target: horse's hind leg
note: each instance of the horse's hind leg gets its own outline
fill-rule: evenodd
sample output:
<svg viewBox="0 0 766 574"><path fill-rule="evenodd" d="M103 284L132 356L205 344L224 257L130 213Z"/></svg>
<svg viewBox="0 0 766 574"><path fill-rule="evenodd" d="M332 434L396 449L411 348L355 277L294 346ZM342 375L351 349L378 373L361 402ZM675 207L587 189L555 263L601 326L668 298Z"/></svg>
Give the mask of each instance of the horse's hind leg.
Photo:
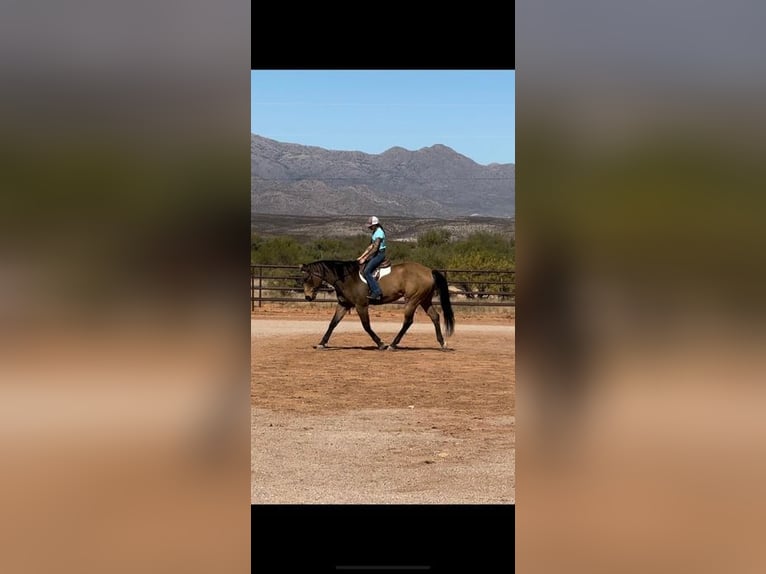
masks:
<svg viewBox="0 0 766 574"><path fill-rule="evenodd" d="M411 300L405 306L403 327L402 327L389 347L391 350L396 349L398 344L413 322L413 317L418 304Z"/></svg>
<svg viewBox="0 0 766 574"><path fill-rule="evenodd" d="M427 314L431 319L434 325L436 334L436 338L440 345L443 350L447 348L444 341L441 330L440 325L440 317L436 309L432 306L431 299L429 298L421 303L421 306Z"/></svg>
<svg viewBox="0 0 766 574"><path fill-rule="evenodd" d="M369 334L377 346L380 351L386 349L386 345L382 341L372 329L370 325L368 307L364 306L357 306L356 309L363 327L365 331Z"/></svg>
<svg viewBox="0 0 766 574"><path fill-rule="evenodd" d="M333 331L337 325L343 318L346 314L348 310L347 308L339 304L338 304L336 308L335 313L332 319L326 332L322 338L319 344L313 348L320 349L325 349L331 335Z"/></svg>

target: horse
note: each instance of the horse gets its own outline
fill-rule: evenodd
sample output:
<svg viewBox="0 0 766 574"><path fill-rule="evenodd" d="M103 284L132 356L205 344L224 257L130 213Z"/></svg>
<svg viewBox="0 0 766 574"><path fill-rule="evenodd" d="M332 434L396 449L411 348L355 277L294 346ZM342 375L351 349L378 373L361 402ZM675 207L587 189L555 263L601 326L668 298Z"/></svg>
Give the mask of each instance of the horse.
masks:
<svg viewBox="0 0 766 574"><path fill-rule="evenodd" d="M446 279L443 274L418 263L409 261L392 265L390 273L378 281L383 297L379 300L369 300L368 295L368 285L360 278L360 264L355 260L349 261L321 260L299 266L303 276L304 293L306 301L313 301L321 284L326 283L334 288L337 296L337 307L326 332L315 349L325 349L334 329L352 306L356 310L364 329L374 341L378 350L395 350L412 323L414 314L418 306L422 307L434 324L437 341L443 351L447 350L440 326L440 316L432 305L432 295L438 290L441 305L444 315L445 329L448 337L452 335L454 328L454 318ZM405 300L403 325L390 345L386 346L370 326L368 306L395 302L401 298Z"/></svg>

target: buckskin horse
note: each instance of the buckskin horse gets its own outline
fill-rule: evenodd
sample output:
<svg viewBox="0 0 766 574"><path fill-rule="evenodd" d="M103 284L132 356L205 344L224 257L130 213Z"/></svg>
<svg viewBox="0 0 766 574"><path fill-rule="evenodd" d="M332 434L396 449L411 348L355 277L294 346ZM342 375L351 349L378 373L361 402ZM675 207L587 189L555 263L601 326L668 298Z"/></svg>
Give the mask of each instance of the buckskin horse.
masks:
<svg viewBox="0 0 766 574"><path fill-rule="evenodd" d="M378 301L369 301L368 296L368 285L360 277L360 264L356 261L321 260L302 265L304 294L307 301L313 301L321 284L326 283L335 289L338 303L333 317L326 332L315 349L325 349L334 329L352 307L356 309L363 327L377 345L378 350L395 350L412 323L414 314L420 305L432 321L441 350L447 350L440 326L440 316L432 305L432 295L438 290L441 305L444 315L445 329L448 337L452 335L454 328L454 318L446 279L442 273L415 262L408 262L392 265L389 273L378 281L383 297ZM395 302L401 298L405 300L403 325L391 344L387 347L370 326L368 306Z"/></svg>

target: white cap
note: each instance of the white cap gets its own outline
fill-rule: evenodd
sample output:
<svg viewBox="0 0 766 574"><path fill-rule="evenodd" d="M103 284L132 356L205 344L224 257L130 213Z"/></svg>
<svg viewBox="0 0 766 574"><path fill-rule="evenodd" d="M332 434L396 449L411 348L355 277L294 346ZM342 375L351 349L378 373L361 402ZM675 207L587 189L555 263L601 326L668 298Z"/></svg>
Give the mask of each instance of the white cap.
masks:
<svg viewBox="0 0 766 574"><path fill-rule="evenodd" d="M371 226L379 224L379 221L377 217L373 216L371 216L367 221L367 227L371 227Z"/></svg>

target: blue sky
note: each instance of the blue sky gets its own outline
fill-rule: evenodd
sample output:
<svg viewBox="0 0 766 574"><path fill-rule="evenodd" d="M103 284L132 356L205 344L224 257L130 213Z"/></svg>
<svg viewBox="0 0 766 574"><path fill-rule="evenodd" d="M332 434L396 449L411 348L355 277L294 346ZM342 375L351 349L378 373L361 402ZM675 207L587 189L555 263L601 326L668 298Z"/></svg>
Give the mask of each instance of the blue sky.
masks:
<svg viewBox="0 0 766 574"><path fill-rule="evenodd" d="M394 146L415 150L437 144L443 144L481 164L498 163L515 163L515 70L389 71L385 70L337 71L306 70L264 71L252 70L251 75L251 133L284 142L318 146L329 149L380 153Z"/></svg>

